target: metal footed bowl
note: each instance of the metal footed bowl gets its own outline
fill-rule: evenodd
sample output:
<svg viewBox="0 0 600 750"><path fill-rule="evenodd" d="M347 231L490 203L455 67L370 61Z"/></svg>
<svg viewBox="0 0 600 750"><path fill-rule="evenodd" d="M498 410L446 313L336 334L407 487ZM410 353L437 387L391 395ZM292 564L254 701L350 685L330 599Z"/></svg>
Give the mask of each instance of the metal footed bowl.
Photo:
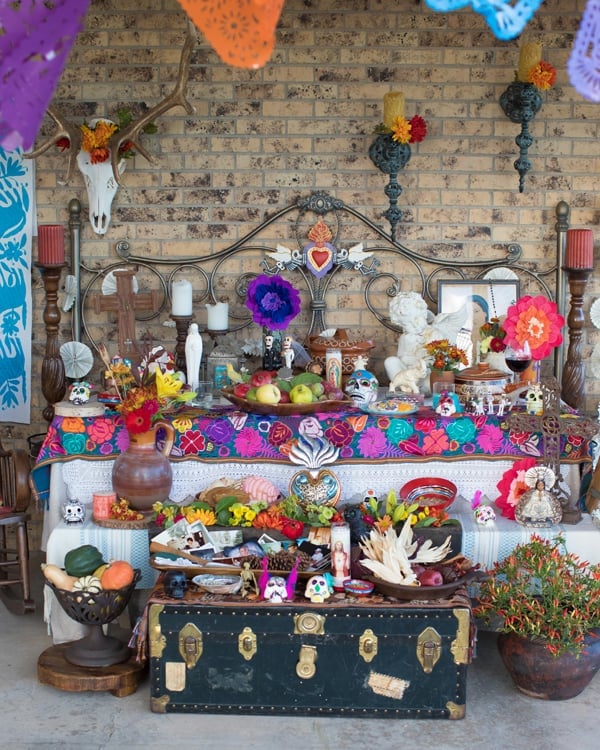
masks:
<svg viewBox="0 0 600 750"><path fill-rule="evenodd" d="M134 579L130 585L117 590L107 589L98 592L82 591L69 591L58 588L47 580L46 583L53 591L65 612L73 619L82 624L91 625L102 625L112 622L123 612L129 601L137 583L141 578L141 569L135 569Z"/></svg>

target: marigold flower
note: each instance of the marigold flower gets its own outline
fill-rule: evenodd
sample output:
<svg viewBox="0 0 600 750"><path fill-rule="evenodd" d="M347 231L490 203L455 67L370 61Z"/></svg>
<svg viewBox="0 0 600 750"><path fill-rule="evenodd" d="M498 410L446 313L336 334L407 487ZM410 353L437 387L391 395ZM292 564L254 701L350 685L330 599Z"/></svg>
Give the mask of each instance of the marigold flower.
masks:
<svg viewBox="0 0 600 750"><path fill-rule="evenodd" d="M391 129L392 129L392 139L396 142L404 144L408 144L411 139L412 124L405 118L400 116L395 119Z"/></svg>
<svg viewBox="0 0 600 750"><path fill-rule="evenodd" d="M534 85L541 90L549 90L555 84L557 75L556 69L549 63L545 61L541 61L530 70L527 77L528 82Z"/></svg>

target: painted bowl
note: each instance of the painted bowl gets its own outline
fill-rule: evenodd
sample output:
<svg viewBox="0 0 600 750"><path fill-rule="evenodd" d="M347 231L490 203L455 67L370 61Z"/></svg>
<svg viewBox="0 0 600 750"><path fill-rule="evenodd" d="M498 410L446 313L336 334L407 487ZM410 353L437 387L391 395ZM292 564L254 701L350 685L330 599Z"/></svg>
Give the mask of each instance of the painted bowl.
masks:
<svg viewBox="0 0 600 750"><path fill-rule="evenodd" d="M451 505L455 499L457 494L457 488L455 484L449 480L438 477L424 477L411 480L402 486L399 493L402 500L409 504L417 503L420 508L429 507L435 507L440 509L444 509Z"/></svg>

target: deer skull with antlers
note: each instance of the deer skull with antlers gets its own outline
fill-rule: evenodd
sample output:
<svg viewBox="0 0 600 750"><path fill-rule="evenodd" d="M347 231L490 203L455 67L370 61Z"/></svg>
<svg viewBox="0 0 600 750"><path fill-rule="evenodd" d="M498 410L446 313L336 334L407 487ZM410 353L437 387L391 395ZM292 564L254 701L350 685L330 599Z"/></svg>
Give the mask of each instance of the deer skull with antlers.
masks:
<svg viewBox="0 0 600 750"><path fill-rule="evenodd" d="M149 162L155 164L156 160L138 141L139 136L157 118L175 106L181 106L191 115L195 110L185 97L192 52L197 38L197 32L192 24L188 23L186 38L180 58L177 82L172 93L137 119L122 127L105 118L97 118L80 127L71 124L55 109L49 107L47 111L58 127L51 137L36 149L24 156L35 159L55 144L69 149L67 172L60 184L68 184L75 162L84 176L88 194L90 223L97 234L105 234L110 224L112 201L121 182L121 178L126 166L124 156L139 152Z"/></svg>

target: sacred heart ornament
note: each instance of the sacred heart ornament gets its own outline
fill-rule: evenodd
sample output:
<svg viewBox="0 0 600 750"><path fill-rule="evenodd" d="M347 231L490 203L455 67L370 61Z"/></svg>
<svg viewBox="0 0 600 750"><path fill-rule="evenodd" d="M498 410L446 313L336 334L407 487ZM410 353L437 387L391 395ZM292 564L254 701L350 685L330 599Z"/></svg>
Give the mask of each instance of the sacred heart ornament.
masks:
<svg viewBox="0 0 600 750"><path fill-rule="evenodd" d="M333 250L328 246L313 246L308 248L307 252L306 265L309 270L318 278L319 278L326 274L333 264Z"/></svg>
<svg viewBox="0 0 600 750"><path fill-rule="evenodd" d="M290 494L295 495L301 504L309 504L335 506L339 500L341 493L341 484L339 479L333 472L328 469L322 469L317 472L303 469L292 476L289 486Z"/></svg>

